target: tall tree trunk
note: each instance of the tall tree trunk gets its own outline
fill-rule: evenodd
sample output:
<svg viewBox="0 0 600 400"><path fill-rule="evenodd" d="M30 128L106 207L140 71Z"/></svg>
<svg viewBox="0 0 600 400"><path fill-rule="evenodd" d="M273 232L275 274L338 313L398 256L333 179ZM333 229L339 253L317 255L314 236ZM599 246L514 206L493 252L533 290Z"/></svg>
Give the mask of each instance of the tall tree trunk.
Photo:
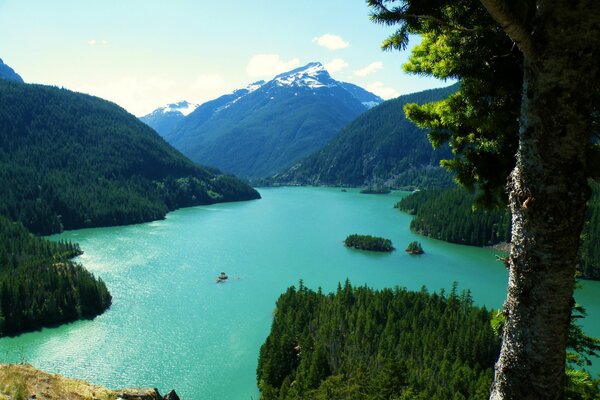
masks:
<svg viewBox="0 0 600 400"><path fill-rule="evenodd" d="M586 152L591 132L592 94L590 79L598 79L598 55L591 50L590 40L598 40L599 18L598 1L539 0L533 32L530 37L532 47L525 54L524 77L517 163L509 182L510 207L513 215L512 241L509 262L510 267L508 293L504 309L506 320L500 357L496 365L494 382L490 400L564 399L565 369L565 353L572 300L577 252L589 190L586 171Z"/></svg>

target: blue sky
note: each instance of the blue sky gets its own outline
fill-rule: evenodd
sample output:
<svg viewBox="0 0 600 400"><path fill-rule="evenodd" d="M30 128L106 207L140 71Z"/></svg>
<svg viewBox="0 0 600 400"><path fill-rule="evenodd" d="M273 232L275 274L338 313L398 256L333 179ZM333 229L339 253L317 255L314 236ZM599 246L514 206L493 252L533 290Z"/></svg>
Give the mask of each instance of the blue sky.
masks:
<svg viewBox="0 0 600 400"><path fill-rule="evenodd" d="M335 79L355 83L385 98L450 84L430 78L404 74L401 66L409 54L380 51L380 44L394 29L373 24L368 18L369 10L364 0L304 0L300 1L276 0L231 1L177 0L157 2L150 0L0 0L0 57L28 82L56 85L96 95L113 101L139 117L166 103L183 100L201 103L260 79L269 79L277 73L314 61L319 61L326 65Z"/></svg>

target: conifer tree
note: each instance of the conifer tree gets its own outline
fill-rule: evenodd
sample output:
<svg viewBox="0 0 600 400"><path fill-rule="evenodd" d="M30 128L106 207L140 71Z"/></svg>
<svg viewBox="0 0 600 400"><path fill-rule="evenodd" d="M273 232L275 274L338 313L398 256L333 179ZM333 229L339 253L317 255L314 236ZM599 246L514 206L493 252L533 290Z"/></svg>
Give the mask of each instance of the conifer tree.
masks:
<svg viewBox="0 0 600 400"><path fill-rule="evenodd" d="M444 164L457 172L457 181L479 190L481 203L498 204L505 200L505 187L513 220L508 292L505 308L506 320L500 357L497 363L491 399L564 399L565 376L564 365L578 245L589 193L588 180L598 174L599 150L593 139L598 130L594 120L597 116L600 80L600 1L532 0L521 1L503 0L459 1L439 0L368 0L374 21L389 25L399 25L398 31L383 43L386 49L404 49L410 33L421 33L424 41L415 48L406 67L408 71L445 78L459 78L462 85L458 93L439 103L405 108L410 119L425 127L433 128L430 137L435 146L448 140L456 156Z"/></svg>

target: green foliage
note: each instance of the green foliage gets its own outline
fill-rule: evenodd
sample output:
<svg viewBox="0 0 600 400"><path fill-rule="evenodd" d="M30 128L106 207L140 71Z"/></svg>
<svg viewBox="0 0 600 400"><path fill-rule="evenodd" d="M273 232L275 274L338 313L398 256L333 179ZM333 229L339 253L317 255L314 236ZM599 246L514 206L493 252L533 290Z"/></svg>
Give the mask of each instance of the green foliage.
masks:
<svg viewBox="0 0 600 400"><path fill-rule="evenodd" d="M345 246L363 250L383 252L390 252L395 249L393 248L391 240L380 237L377 237L369 235L364 235L352 234L347 237L344 242Z"/></svg>
<svg viewBox="0 0 600 400"><path fill-rule="evenodd" d="M425 131L404 117L403 105L410 103L424 103L441 100L457 90L457 85L445 88L430 90L399 97L385 102L361 115L349 124L323 148L267 182L277 184L303 184L357 186L368 186L381 182L391 187L441 187L451 185L451 176L438 166L440 159L451 156L447 146L434 151L427 140Z"/></svg>
<svg viewBox="0 0 600 400"><path fill-rule="evenodd" d="M78 245L67 242L51 242L32 235L19 223L10 221L0 215L0 336L16 334L83 318L91 318L103 312L111 303L111 297L102 279L97 279L80 265L71 261L72 258L82 253Z"/></svg>
<svg viewBox="0 0 600 400"><path fill-rule="evenodd" d="M492 376L492 366L498 355L499 343L490 326L490 313L484 308L474 308L469 292L458 294L455 285L448 297L443 293L430 295L424 289L420 292L409 292L400 288L377 291L364 287L354 288L347 281L344 286L339 285L336 292L327 295L309 290L301 285L298 289L291 287L278 300L271 331L260 351L257 374L262 400L277 399L450 399L454 398L487 399Z"/></svg>
<svg viewBox="0 0 600 400"><path fill-rule="evenodd" d="M396 204L396 207L414 216L410 226L415 232L438 239L454 243L481 246L493 245L497 243L510 241L510 214L505 210L473 210L472 206L475 196L457 187L456 189L442 189L418 191L404 198Z"/></svg>
<svg viewBox="0 0 600 400"><path fill-rule="evenodd" d="M154 131L114 104L94 97L46 86L22 84L0 80L0 187L4 188L0 201L0 214L21 222L34 233L48 234L67 229L135 223L162 218L170 210L185 206L258 198L258 193L243 182L231 177L220 176L218 172L195 165L166 143Z"/></svg>
<svg viewBox="0 0 600 400"><path fill-rule="evenodd" d="M569 400L597 400L600 396L599 390L600 382L598 379L593 379L588 371L567 368L566 373L566 378L565 397Z"/></svg>
<svg viewBox="0 0 600 400"><path fill-rule="evenodd" d="M360 193L365 194L388 194L392 191L387 187L382 185L376 185L363 189L360 190Z"/></svg>
<svg viewBox="0 0 600 400"><path fill-rule="evenodd" d="M417 255L425 253L422 247L422 246L419 242L415 241L411 242L410 242L405 251L410 254L413 255Z"/></svg>
<svg viewBox="0 0 600 400"><path fill-rule="evenodd" d="M435 147L448 142L455 156L443 162L444 166L455 173L455 179L466 187L478 189L477 201L484 204L499 204L505 201L504 188L508 174L513 168L516 151L521 97L514 93L521 93L523 55L504 32L492 19L480 3L465 0L453 1L420 1L397 2L390 0L369 0L373 20L382 24L400 26L395 34L383 44L386 49L403 49L408 40L408 34L420 34L423 40L416 46L404 67L407 72L432 76L444 79L450 78L461 79L461 89L444 100L419 106L415 104L407 105L405 109L408 118L421 127L430 130L429 136ZM523 10L531 6L531 2L523 2Z"/></svg>
<svg viewBox="0 0 600 400"><path fill-rule="evenodd" d="M424 190L416 192L402 199L396 207L414 216L410 226L416 232L438 239L454 243L481 246L487 246L502 242L509 242L511 237L511 223L510 214L506 209L488 210L480 209L474 210L472 206L476 196L458 188L454 189ZM591 279L600 279L600 246L596 245L600 242L600 184L590 181L593 195L588 203L587 217L582 234L582 239L579 250L578 271L581 277Z"/></svg>

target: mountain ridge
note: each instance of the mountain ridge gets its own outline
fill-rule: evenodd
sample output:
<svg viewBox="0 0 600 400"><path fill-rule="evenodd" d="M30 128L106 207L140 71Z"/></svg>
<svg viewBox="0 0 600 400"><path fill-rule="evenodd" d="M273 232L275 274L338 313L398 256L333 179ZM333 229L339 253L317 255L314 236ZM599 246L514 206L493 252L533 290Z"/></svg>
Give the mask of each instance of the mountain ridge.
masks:
<svg viewBox="0 0 600 400"><path fill-rule="evenodd" d="M281 172L264 181L265 184L286 185L316 185L357 186L386 185L392 187L409 187L446 186L451 183L451 176L439 167L439 160L450 157L450 149L446 146L434 150L426 137L426 131L417 127L404 116L403 105L414 102L421 103L440 100L456 90L458 86L453 85L445 88L433 89L401 96L383 103L361 115L341 130L339 134L320 149Z"/></svg>
<svg viewBox="0 0 600 400"><path fill-rule="evenodd" d="M200 105L191 103L185 100L175 103L170 103L162 107L156 109L150 113L139 118L142 122L151 127L160 134L163 135L168 132L188 115L196 109Z"/></svg>
<svg viewBox="0 0 600 400"><path fill-rule="evenodd" d="M21 76L12 69L11 67L4 63L2 59L0 57L0 79L2 79L14 81L22 83L24 83L24 82Z"/></svg>
<svg viewBox="0 0 600 400"><path fill-rule="evenodd" d="M0 80L0 185L5 191L0 200L0 213L15 221L19 221L36 234L47 234L76 228L120 225L160 219L169 211L186 206L260 198L258 192L236 178L222 174L217 170L196 165L164 141L157 133L120 107L100 98L53 87Z"/></svg>
<svg viewBox="0 0 600 400"><path fill-rule="evenodd" d="M259 81L200 105L196 110L182 120L169 132L158 132L171 144L193 160L208 165L248 178L266 177L273 174L322 146L350 121L367 110L371 105L383 101L379 97L355 85L334 80L320 62L315 62L277 75L269 81Z"/></svg>

